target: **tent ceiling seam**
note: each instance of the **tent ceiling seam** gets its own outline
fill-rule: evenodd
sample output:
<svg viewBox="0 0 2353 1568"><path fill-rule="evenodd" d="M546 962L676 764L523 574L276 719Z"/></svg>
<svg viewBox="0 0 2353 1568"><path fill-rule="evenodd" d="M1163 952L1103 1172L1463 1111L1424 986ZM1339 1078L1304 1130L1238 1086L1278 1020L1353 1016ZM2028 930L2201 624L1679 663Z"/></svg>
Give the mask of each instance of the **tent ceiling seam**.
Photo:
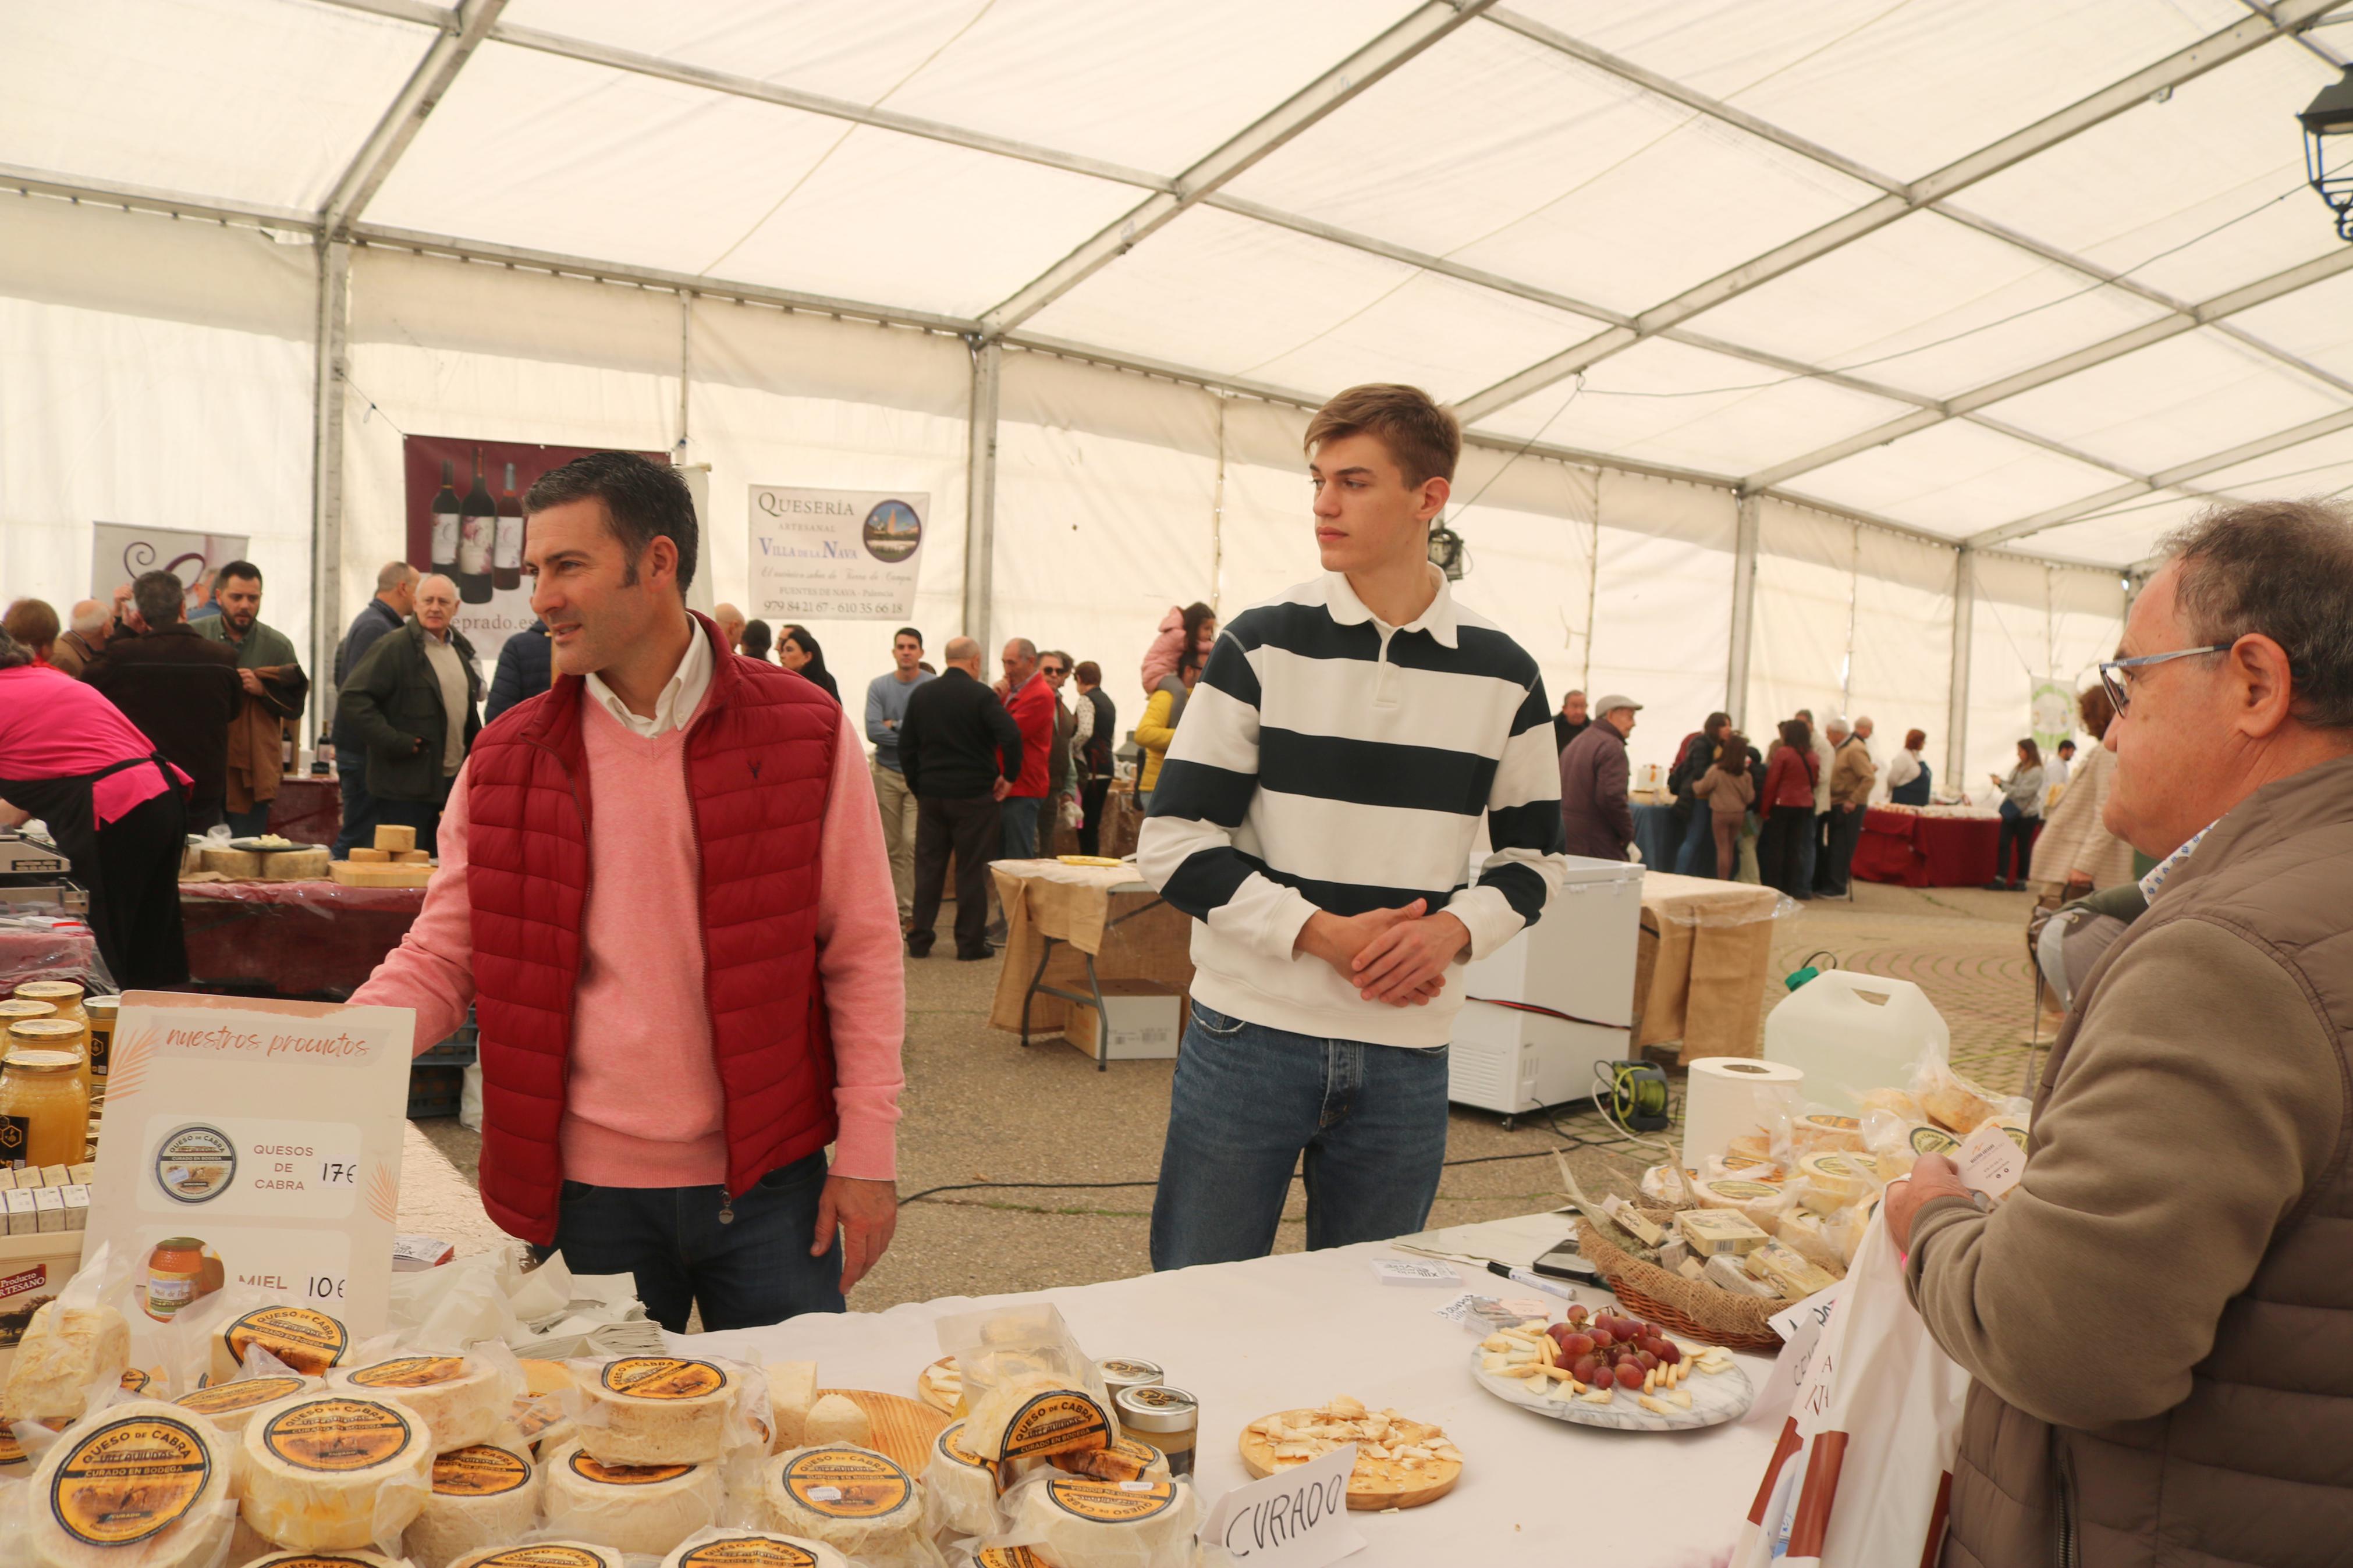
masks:
<svg viewBox="0 0 2353 1568"><path fill-rule="evenodd" d="M339 180L319 214L322 231L332 238L345 239L351 223L364 211L499 18L508 0L463 0L456 14L454 28L439 33Z"/></svg>

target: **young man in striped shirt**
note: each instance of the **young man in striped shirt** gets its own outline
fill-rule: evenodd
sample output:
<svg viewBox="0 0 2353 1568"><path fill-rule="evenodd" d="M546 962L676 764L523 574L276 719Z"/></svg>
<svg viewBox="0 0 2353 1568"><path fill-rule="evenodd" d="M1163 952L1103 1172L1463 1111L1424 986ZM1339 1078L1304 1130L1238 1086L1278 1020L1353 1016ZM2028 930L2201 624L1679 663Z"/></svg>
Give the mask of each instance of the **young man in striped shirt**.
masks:
<svg viewBox="0 0 2353 1568"><path fill-rule="evenodd" d="M1192 1018L1181 1047L1152 1226L1153 1263L1161 1269L1264 1256L1271 1250L1294 1165L1304 1152L1308 1247L1335 1247L1419 1230L1437 1192L1447 1142L1450 1026L1463 999L1452 965L1493 952L1540 915L1559 887L1565 859L1551 712L1535 661L1499 628L1457 605L1428 555L1428 531L1447 500L1461 439L1456 419L1416 387L1366 384L1341 394L1316 415L1306 435L1322 576L1226 622L1169 752L1138 846L1141 872L1194 920ZM1491 847L1474 876L1469 870L1482 823Z"/></svg>

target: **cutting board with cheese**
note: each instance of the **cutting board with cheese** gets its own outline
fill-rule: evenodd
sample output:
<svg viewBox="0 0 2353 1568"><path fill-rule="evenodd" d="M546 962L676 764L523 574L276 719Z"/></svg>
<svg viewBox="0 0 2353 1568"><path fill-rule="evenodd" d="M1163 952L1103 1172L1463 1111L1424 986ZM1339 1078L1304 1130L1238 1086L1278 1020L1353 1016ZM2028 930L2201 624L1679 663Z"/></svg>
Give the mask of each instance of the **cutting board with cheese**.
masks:
<svg viewBox="0 0 2353 1568"><path fill-rule="evenodd" d="M921 1475L930 1461L932 1447L941 1430L950 1424L949 1416L917 1401L884 1392L852 1389L823 1389L818 1396L835 1393L859 1405L872 1425L872 1439L867 1446L887 1457L913 1475Z"/></svg>
<svg viewBox="0 0 2353 1568"><path fill-rule="evenodd" d="M1261 1479L1314 1458L1345 1442L1356 1444L1356 1456L1349 1484L1346 1505L1351 1510L1368 1511L1419 1507L1448 1495L1460 1479L1463 1462L1441 1427L1387 1411L1372 1412L1354 1399L1336 1399L1322 1408L1282 1411L1250 1423L1240 1436L1240 1457L1252 1476Z"/></svg>

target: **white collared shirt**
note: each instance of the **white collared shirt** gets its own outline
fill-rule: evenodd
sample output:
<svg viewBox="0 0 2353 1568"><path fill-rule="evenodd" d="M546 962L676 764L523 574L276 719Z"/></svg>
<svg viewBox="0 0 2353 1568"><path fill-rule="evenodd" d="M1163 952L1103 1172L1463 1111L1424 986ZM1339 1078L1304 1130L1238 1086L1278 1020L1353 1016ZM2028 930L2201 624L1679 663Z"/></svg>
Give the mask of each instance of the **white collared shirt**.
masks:
<svg viewBox="0 0 2353 1568"><path fill-rule="evenodd" d="M594 672L586 677L586 692L628 730L642 738L654 738L672 729L682 728L690 721L708 690L713 668L708 637L701 623L689 616L691 636L688 648L668 682L657 696L651 716L638 715Z"/></svg>
<svg viewBox="0 0 2353 1568"><path fill-rule="evenodd" d="M1451 648L1459 647L1457 614L1451 600L1449 580L1439 567L1430 564L1426 569L1435 581L1435 594L1430 604L1418 617L1399 626L1388 627L1364 604L1343 572L1326 572L1322 580L1326 607L1335 624L1345 625L1369 623L1391 631L1428 631L1441 646Z"/></svg>

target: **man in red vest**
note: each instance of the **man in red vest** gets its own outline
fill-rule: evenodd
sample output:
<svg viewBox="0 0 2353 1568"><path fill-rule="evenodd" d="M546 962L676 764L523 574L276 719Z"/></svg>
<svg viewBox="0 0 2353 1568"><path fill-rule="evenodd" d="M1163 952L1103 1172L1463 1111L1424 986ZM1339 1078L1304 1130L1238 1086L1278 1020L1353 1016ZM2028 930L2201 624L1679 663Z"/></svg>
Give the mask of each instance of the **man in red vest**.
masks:
<svg viewBox="0 0 2353 1568"><path fill-rule="evenodd" d="M632 1273L649 1316L680 1332L697 1306L705 1330L763 1325L805 1310L843 1310L844 1294L887 1247L895 1224L894 1142L905 1008L895 900L862 748L838 702L796 674L733 654L712 621L685 608L699 539L689 490L673 469L626 453L584 456L542 477L524 498L533 611L549 628L554 683L482 731L451 793L439 831L440 866L417 923L353 1000L416 1008L417 1050L448 1036L475 1005L485 1093L480 1184L486 1210L502 1227L584 1273Z"/></svg>

